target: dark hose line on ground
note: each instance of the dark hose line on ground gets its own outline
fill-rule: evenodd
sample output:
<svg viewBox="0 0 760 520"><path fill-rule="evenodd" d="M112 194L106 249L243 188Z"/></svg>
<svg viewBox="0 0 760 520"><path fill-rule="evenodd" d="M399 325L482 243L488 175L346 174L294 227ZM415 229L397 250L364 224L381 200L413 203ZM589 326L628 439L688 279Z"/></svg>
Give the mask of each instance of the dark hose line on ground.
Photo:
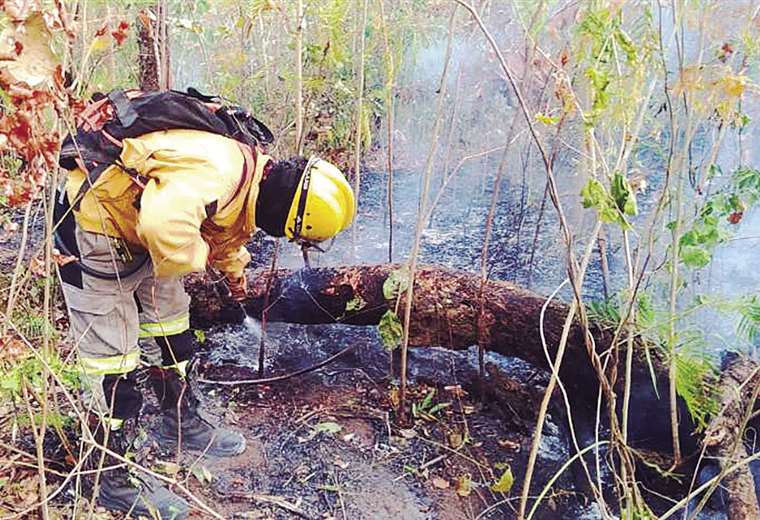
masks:
<svg viewBox="0 0 760 520"><path fill-rule="evenodd" d="M247 384L255 385L262 384L267 384L286 380L311 372L318 370L332 363L344 355L356 349L358 345L351 345L326 359L314 365L296 371L291 373L266 378L254 379L230 380L211 380L199 378L197 382L225 386L233 386Z"/></svg>

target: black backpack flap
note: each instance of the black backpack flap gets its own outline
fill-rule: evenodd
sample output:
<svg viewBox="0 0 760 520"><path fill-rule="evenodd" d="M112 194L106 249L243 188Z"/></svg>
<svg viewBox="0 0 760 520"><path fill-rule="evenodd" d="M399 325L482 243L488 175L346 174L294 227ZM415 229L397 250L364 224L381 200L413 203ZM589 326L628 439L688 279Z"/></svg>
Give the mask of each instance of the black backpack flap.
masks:
<svg viewBox="0 0 760 520"><path fill-rule="evenodd" d="M241 107L223 106L214 112L206 103L219 101L217 97L204 95L193 89L188 89L188 93L176 91L149 92L130 98L124 91L116 90L106 94L114 109L114 117L99 130L88 131L78 128L75 142L71 135L65 137L59 158L60 167L70 170L77 168L79 158L89 171L104 164L109 165L118 162L121 152L120 142L124 139L138 137L151 132L178 129L199 130L226 136L252 146L269 144L273 142L273 134L266 126Z"/></svg>
<svg viewBox="0 0 760 520"><path fill-rule="evenodd" d="M227 134L227 128L221 120L199 99L173 91L147 93L130 100L131 111L135 114L130 125L126 126L117 118L105 125L104 130L116 139L134 138L151 132L175 129L187 129L204 131L223 135Z"/></svg>
<svg viewBox="0 0 760 520"><path fill-rule="evenodd" d="M113 164L118 160L121 152L121 148L103 136L101 132L86 132L79 129L76 136L76 141L70 134L64 139L59 156L59 165L63 168L69 170L73 170L79 167L78 159L80 159L86 168L89 170L100 164Z"/></svg>
<svg viewBox="0 0 760 520"><path fill-rule="evenodd" d="M203 94L196 89L189 86L186 93L179 91L173 91L180 94L196 98L204 102L209 103L221 103L221 99L219 96Z"/></svg>
<svg viewBox="0 0 760 520"><path fill-rule="evenodd" d="M216 117L223 122L228 130L228 135L235 139L250 145L256 145L260 144L265 145L271 144L274 140L274 136L267 126L241 107L233 106L224 106L216 112Z"/></svg>

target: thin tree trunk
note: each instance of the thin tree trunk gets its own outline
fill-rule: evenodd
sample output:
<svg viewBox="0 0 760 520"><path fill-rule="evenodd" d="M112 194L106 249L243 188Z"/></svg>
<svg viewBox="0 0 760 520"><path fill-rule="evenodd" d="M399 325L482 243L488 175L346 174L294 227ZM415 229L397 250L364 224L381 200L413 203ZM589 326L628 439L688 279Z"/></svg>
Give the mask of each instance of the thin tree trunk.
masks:
<svg viewBox="0 0 760 520"><path fill-rule="evenodd" d="M166 23L165 5L162 0L149 9L142 10L138 15L138 48L139 86L141 90L148 91L164 90L170 88L170 62L168 48L168 37Z"/></svg>
<svg viewBox="0 0 760 520"><path fill-rule="evenodd" d="M159 70L159 86L161 90L169 90L172 86L172 80L171 73L167 18L169 13L168 0L159 0L157 7L157 16L158 52L158 56L160 65Z"/></svg>
<svg viewBox="0 0 760 520"><path fill-rule="evenodd" d="M304 118L303 95L303 37L304 11L303 0L298 0L297 4L296 37L296 123L295 149L297 155L301 155L303 147L303 126Z"/></svg>
<svg viewBox="0 0 760 520"><path fill-rule="evenodd" d="M607 234L603 228L600 232L599 236L597 240L599 257L600 257L600 264L602 276L603 288L604 296L605 300L609 300L610 278L609 271L608 252L607 254L608 247Z"/></svg>
<svg viewBox="0 0 760 520"><path fill-rule="evenodd" d="M354 152L354 194L357 206L358 206L360 199L361 165L361 158L363 134L363 112L365 81L365 57L366 43L365 30L367 22L368 6L368 0L363 0L361 20L358 30L360 34L359 57L357 76L357 90L355 119ZM352 243L355 250L357 242L357 226L352 226Z"/></svg>

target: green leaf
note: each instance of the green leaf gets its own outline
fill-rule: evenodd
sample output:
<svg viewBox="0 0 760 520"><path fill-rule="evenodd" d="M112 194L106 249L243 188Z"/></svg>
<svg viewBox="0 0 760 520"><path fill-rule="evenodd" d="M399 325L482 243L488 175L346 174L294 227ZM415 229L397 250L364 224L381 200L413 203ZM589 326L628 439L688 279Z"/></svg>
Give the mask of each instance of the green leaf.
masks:
<svg viewBox="0 0 760 520"><path fill-rule="evenodd" d="M21 394L21 376L18 370L13 370L9 373L5 373L0 379L0 390L14 396Z"/></svg>
<svg viewBox="0 0 760 520"><path fill-rule="evenodd" d="M156 460L154 468L157 472L165 474L171 476L179 474L181 467L177 463L169 461Z"/></svg>
<svg viewBox="0 0 760 520"><path fill-rule="evenodd" d="M342 426L337 423L333 422L323 422L316 425L313 430L317 433L336 434L342 430Z"/></svg>
<svg viewBox="0 0 760 520"><path fill-rule="evenodd" d="M623 215L634 216L638 214L637 204L634 192L625 176L617 170L613 175L611 187L611 194L617 207Z"/></svg>
<svg viewBox="0 0 760 520"><path fill-rule="evenodd" d="M422 410L426 410L432 405L434 396L435 396L436 391L435 389L431 389L426 395L420 404L420 409Z"/></svg>
<svg viewBox="0 0 760 520"><path fill-rule="evenodd" d="M368 303L359 296L357 295L347 302L345 310L347 312L351 312L358 311L364 308Z"/></svg>
<svg viewBox="0 0 760 520"><path fill-rule="evenodd" d="M393 300L409 288L409 280L410 276L408 267L405 266L391 272L383 285L383 294L386 300Z"/></svg>
<svg viewBox="0 0 760 520"><path fill-rule="evenodd" d="M512 473L511 469L508 465L507 467L499 479L495 484L491 485L491 488L494 492L507 493L510 491L514 483L514 477Z"/></svg>
<svg viewBox="0 0 760 520"><path fill-rule="evenodd" d="M378 330L386 350L391 351L396 349L399 345L403 335L403 327L397 314L391 310L388 310L381 318L378 326Z"/></svg>
<svg viewBox="0 0 760 520"><path fill-rule="evenodd" d="M194 335L199 344L204 344L206 340L206 338L205 331L200 329L194 329L193 332Z"/></svg>
<svg viewBox="0 0 760 520"><path fill-rule="evenodd" d="M699 269L704 267L711 261L711 253L706 249L702 247L687 246L681 248L680 255L682 262L687 266Z"/></svg>
<svg viewBox="0 0 760 520"><path fill-rule="evenodd" d="M205 466L201 465L194 465L191 471L193 475L201 484L209 483L213 481L213 474Z"/></svg>
<svg viewBox="0 0 760 520"><path fill-rule="evenodd" d="M691 230L684 233L679 240L680 247L694 246L698 246L700 243L699 233L695 230Z"/></svg>
<svg viewBox="0 0 760 520"><path fill-rule="evenodd" d="M430 408L427 412L429 415L434 415L440 411L444 409L449 408L452 404L449 402L443 402L435 405Z"/></svg>
<svg viewBox="0 0 760 520"><path fill-rule="evenodd" d="M709 418L715 415L719 409L717 380L719 372L719 361L708 351L704 336L699 332L695 331L681 336L681 343L675 351L676 371L675 376L677 393L684 401L692 417L700 429L706 427Z"/></svg>
<svg viewBox="0 0 760 520"><path fill-rule="evenodd" d="M583 207L596 209L600 220L605 223L616 223L626 229L630 228L630 224L624 218L622 210L619 210L613 197L609 195L601 182L596 179L590 179L582 189L581 194ZM634 201L634 207L628 209L635 212L635 198ZM625 207L625 201L622 206Z"/></svg>
<svg viewBox="0 0 760 520"><path fill-rule="evenodd" d="M646 293L641 293L638 298L637 303L638 310L637 317L637 322L644 328L648 328L653 323L655 316L655 308L651 296Z"/></svg>
<svg viewBox="0 0 760 520"><path fill-rule="evenodd" d="M540 112L535 114L535 119L541 123L550 126L556 125L560 121L560 117L556 116L549 116Z"/></svg>
<svg viewBox="0 0 760 520"><path fill-rule="evenodd" d="M608 197L604 187L597 179L590 179L581 190L582 202L584 208L594 208L598 209L605 205Z"/></svg>

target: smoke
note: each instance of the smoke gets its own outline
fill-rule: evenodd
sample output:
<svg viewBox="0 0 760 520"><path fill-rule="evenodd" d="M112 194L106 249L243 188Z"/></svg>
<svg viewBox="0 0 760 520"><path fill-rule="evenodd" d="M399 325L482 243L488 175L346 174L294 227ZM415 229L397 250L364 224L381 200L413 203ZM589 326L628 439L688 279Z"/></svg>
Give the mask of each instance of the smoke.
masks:
<svg viewBox="0 0 760 520"><path fill-rule="evenodd" d="M489 255L489 276L526 285L548 294L566 278L564 249L555 208L545 196L546 177L541 156L530 136L516 98L485 38L461 8L456 16L450 50L445 17L438 14L440 28L417 35L409 43L399 65L394 97L393 262L408 260L418 216L420 195L426 160L435 142L430 200L424 212L429 218L422 245L422 261L478 272L485 225L497 172L503 160L504 171ZM558 107L554 67L577 30L577 6L544 13L536 22L547 29L540 33L541 52L525 57L531 46L524 37L534 6L519 2L490 7L483 15L523 90L530 114L549 154L554 154L554 169L560 197L579 255L587 244L596 216L593 210L582 208L580 191L587 178L589 158L583 142L584 127L577 117L566 122L558 139L555 125L542 123L537 117ZM375 147L367 156L359 197L359 213L353 228L338 237L326 254L311 254L312 265L387 262L389 245L386 156L388 144L384 120L372 130ZM734 237L717 248L710 267L693 274L684 269L684 303L701 293L725 299L759 292L760 270L753 268L760 243L760 210L747 212ZM650 150L667 141L667 113L660 110L665 98L660 79L644 118L643 144L633 152L627 176L642 174L649 186L638 197L640 215L633 219L632 247L646 257L647 227L664 181L665 155ZM739 165L758 166L757 136L758 104L749 93L740 107L751 121L739 137L735 129L729 129L715 159L725 173L713 182L708 193L714 193L727 183L728 174ZM705 54L713 52L717 34L735 35L747 17L722 15L706 37L713 47L703 47L698 24L685 24L684 63L711 62ZM178 87L214 82L210 67L197 58L198 49L186 41L173 49ZM611 224L606 229L610 295L619 294L627 285L621 232ZM677 42L667 37L672 31L671 13L665 8L662 19L671 90L678 77ZM599 253L593 252L583 291L590 298L601 298L604 289ZM717 136L711 123L698 130L694 148L695 167L705 169L706 151ZM649 269L663 269L669 243L669 231L660 228ZM304 265L300 252L293 245L281 248L280 266L294 268ZM684 213L690 220L706 196L686 187ZM714 317L724 339L733 333L734 317ZM441 132L433 136L437 102L442 86L444 93ZM664 298L667 284L660 280L645 288ZM599 137L617 149L614 127ZM271 240L257 239L266 251L271 251ZM567 48L571 60L583 49ZM750 81L757 81L757 68L750 68ZM661 135L653 135L653 128L663 128ZM730 11L740 7L720 6ZM667 213L665 223L674 217Z"/></svg>

